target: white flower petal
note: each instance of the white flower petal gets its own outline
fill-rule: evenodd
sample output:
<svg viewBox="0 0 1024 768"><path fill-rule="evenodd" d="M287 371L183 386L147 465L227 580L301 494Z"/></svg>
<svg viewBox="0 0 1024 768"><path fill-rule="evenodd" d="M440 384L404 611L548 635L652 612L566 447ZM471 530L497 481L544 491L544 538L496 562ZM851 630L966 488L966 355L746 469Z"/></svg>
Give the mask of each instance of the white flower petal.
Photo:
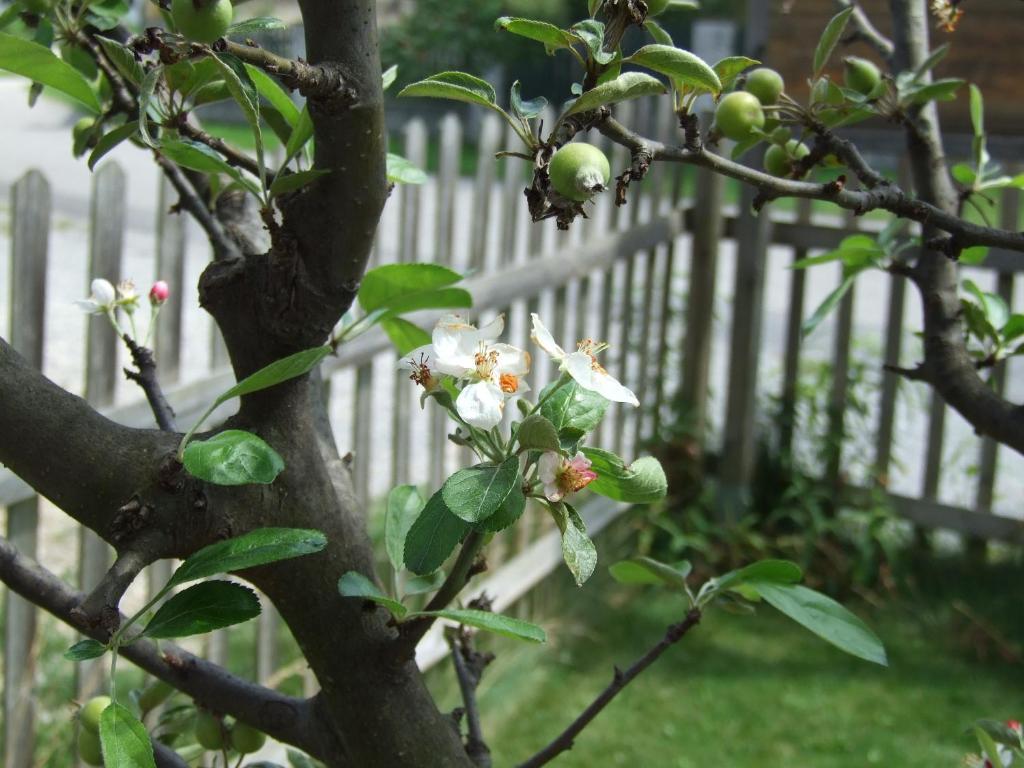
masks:
<svg viewBox="0 0 1024 768"><path fill-rule="evenodd" d="M96 314L101 313L106 309L101 306L93 299L85 299L83 300L75 300L74 303L79 309L90 314Z"/></svg>
<svg viewBox="0 0 1024 768"><path fill-rule="evenodd" d="M432 370L435 366L433 345L424 345L409 352L400 359L397 366L399 369L408 370L418 369L421 365L425 365Z"/></svg>
<svg viewBox="0 0 1024 768"><path fill-rule="evenodd" d="M562 458L557 452L551 451L546 451L540 457L538 461L538 478L546 485L555 483L558 471L561 467L562 463Z"/></svg>
<svg viewBox="0 0 1024 768"><path fill-rule="evenodd" d="M633 392L619 382L613 377L602 370L595 370L590 356L583 352L575 352L565 357L564 368L581 387L596 392L610 401L626 403L638 407L639 402Z"/></svg>
<svg viewBox="0 0 1024 768"><path fill-rule="evenodd" d="M460 416L467 424L482 429L490 429L501 422L505 400L503 392L499 387L488 381L483 381L466 386L459 395L456 401L456 409Z"/></svg>
<svg viewBox="0 0 1024 768"><path fill-rule="evenodd" d="M116 294L114 286L107 280L98 278L91 281L91 297L100 305L105 307L113 304L116 299Z"/></svg>
<svg viewBox="0 0 1024 768"><path fill-rule="evenodd" d="M541 321L539 317L536 313L531 313L532 325L531 339L556 361L561 361L566 355L565 351L556 343L551 334Z"/></svg>
<svg viewBox="0 0 1024 768"><path fill-rule="evenodd" d="M477 332L477 341L493 341L500 337L504 329L504 314L499 314L496 318L486 325L480 328Z"/></svg>
<svg viewBox="0 0 1024 768"><path fill-rule="evenodd" d="M499 352L498 367L501 374L509 373L518 376L524 376L530 372L531 357L527 351L502 343L498 343L489 347L488 351L493 350Z"/></svg>

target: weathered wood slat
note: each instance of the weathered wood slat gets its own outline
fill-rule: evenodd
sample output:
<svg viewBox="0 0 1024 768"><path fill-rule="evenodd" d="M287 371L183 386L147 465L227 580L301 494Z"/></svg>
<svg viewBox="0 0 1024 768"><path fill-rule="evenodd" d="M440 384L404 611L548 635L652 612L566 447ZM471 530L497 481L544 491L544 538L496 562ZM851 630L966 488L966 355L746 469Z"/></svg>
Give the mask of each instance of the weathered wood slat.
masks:
<svg viewBox="0 0 1024 768"><path fill-rule="evenodd" d="M38 171L29 171L12 188L12 233L10 342L31 365L42 370L44 349L48 240L51 211L51 194L48 182ZM10 768L32 768L35 736L35 693L33 689L36 664L35 648L37 609L22 597L9 592L6 596L3 641L3 675L4 765ZM6 536L10 542L28 557L36 558L38 544L39 498L29 494L7 508Z"/></svg>

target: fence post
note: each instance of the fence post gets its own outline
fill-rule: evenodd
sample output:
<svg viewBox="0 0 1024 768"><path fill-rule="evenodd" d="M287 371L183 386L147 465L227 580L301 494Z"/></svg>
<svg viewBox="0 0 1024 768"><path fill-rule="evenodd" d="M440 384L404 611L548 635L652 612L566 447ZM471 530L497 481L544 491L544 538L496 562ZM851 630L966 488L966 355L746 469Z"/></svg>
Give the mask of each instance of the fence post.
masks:
<svg viewBox="0 0 1024 768"><path fill-rule="evenodd" d="M12 191L12 252L10 345L32 365L41 370L43 361L47 261L51 203L49 184L39 171L31 170L15 184ZM33 688L37 609L28 601L8 590L6 605L3 641L4 671L4 699L3 703L5 746L3 764L9 768L29 768L33 765L35 704ZM7 511L7 538L24 555L35 559L37 552L38 522L38 496L12 505Z"/></svg>
<svg viewBox="0 0 1024 768"><path fill-rule="evenodd" d="M738 520L749 499L756 447L755 420L766 253L772 226L770 215L764 210L757 216L752 209L755 191L745 186L741 194L737 230L736 282L734 291L726 420L723 447L719 512L724 521Z"/></svg>
<svg viewBox="0 0 1024 768"><path fill-rule="evenodd" d="M115 284L121 279L126 185L124 172L118 164L112 162L102 165L93 177L89 243L89 279L104 278ZM87 332L85 397L94 408L113 404L117 380L119 340L113 332L105 316L95 314L89 318ZM111 548L94 532L82 526L79 532L79 586L87 593L97 585L109 566ZM78 664L76 668L78 696L84 698L94 695L102 686L106 664L102 659Z"/></svg>

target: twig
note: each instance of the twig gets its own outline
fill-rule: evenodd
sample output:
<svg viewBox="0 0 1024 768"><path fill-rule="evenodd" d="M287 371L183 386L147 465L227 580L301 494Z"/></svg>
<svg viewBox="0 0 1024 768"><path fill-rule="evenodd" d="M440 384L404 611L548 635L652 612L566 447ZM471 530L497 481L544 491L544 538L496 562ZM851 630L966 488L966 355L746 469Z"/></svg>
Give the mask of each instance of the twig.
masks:
<svg viewBox="0 0 1024 768"><path fill-rule="evenodd" d="M175 122L175 126L182 135L192 140L203 144L223 155L228 164L246 171L259 178L260 170L258 163L252 158L223 141L185 118ZM265 177L269 183L273 181L276 173L269 169L264 169Z"/></svg>
<svg viewBox="0 0 1024 768"><path fill-rule="evenodd" d="M347 85L341 71L337 67L326 64L313 65L301 60L294 60L279 56L260 47L239 44L228 40L222 40L214 45L215 50L222 50L277 77L286 88L298 91L307 98L321 102L337 100L338 106L352 104L355 98L355 91Z"/></svg>
<svg viewBox="0 0 1024 768"><path fill-rule="evenodd" d="M118 607L124 594L141 571L157 558L148 554L143 547L133 547L120 551L113 564L86 598L73 611L74 616L88 623L90 627L103 633L104 642L121 626L121 617Z"/></svg>
<svg viewBox="0 0 1024 768"><path fill-rule="evenodd" d="M490 768L492 762L489 748L483 738L476 693L484 670L494 659L494 654L478 652L473 646L472 636L461 627L446 632L463 701L468 733L466 741L466 752L475 765L481 768Z"/></svg>
<svg viewBox="0 0 1024 768"><path fill-rule="evenodd" d="M140 345L129 335L125 333L123 340L128 347L137 370L124 369L125 375L141 387L145 394L160 430L171 432L177 431L174 412L164 395L156 374L156 362L152 351L146 347Z"/></svg>
<svg viewBox="0 0 1024 768"><path fill-rule="evenodd" d="M879 185L872 189L852 190L836 182L817 183L783 179L748 167L706 150L692 151L682 147L669 146L637 134L611 117L598 125L600 131L614 141L632 150L647 149L655 161L667 161L700 166L755 187L765 201L786 197L824 200L861 215L874 210L885 210L903 218L930 225L954 235L963 246L987 245L1024 253L1024 233L975 224L960 218L927 201L907 195L898 185L890 183Z"/></svg>
<svg viewBox="0 0 1024 768"><path fill-rule="evenodd" d="M661 640L624 672L616 668L612 681L582 713L560 734L542 750L518 766L518 768L538 768L548 763L561 753L572 748L575 739L626 686L699 623L702 615L699 609L693 607L682 621L669 627Z"/></svg>
<svg viewBox="0 0 1024 768"><path fill-rule="evenodd" d="M121 648L120 654L145 671L177 688L208 708L232 715L280 740L298 747L318 758L326 758L324 744L329 743L329 735L320 732L319 719L314 713L314 700L296 699L236 677L217 665L195 656L172 643L161 642L160 647L148 640L138 639ZM105 641L102 631L90 625L76 609L81 605L84 597L38 563L24 556L6 538L0 537L0 580L12 590L78 631L99 641Z"/></svg>
<svg viewBox="0 0 1024 768"><path fill-rule="evenodd" d="M850 7L854 9L851 18L855 28L854 37L863 41L872 46L875 50L887 63L891 63L894 51L894 44L876 28L859 4L853 0L837 0L837 4L843 8Z"/></svg>
<svg viewBox="0 0 1024 768"><path fill-rule="evenodd" d="M485 541L484 535L476 530L467 535L454 565L446 580L425 607L425 611L435 611L446 607L460 592L474 573L473 567L479 552ZM418 617L400 625L399 635L396 639L395 654L400 663L405 663L415 652L416 646L434 623L434 617Z"/></svg>

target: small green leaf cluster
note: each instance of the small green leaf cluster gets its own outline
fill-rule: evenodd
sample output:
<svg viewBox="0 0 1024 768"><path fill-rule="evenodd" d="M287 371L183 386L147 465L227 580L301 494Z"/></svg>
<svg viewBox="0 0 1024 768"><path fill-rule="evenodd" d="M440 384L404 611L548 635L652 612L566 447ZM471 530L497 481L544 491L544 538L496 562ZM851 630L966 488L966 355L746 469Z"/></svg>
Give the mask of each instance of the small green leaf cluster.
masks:
<svg viewBox="0 0 1024 768"><path fill-rule="evenodd" d="M610 567L610 573L618 582L629 585L656 585L683 595L690 607L703 611L713 605L749 611L763 602L771 606L846 653L883 666L887 664L886 653L880 640L860 619L831 598L799 584L803 576L802 570L794 563L783 560L763 560L708 580L694 592L688 584L692 566L686 561L671 565L647 557L639 557L616 563Z"/></svg>
<svg viewBox="0 0 1024 768"><path fill-rule="evenodd" d="M969 88L970 114L973 132L971 159L969 163L959 163L952 167L951 173L961 188L961 196L965 203L972 206L987 221L989 212L982 206L982 202L993 208L996 202L989 194L1007 188L1024 189L1024 173L1012 177L1003 173L1001 166L992 160L987 149L987 137L984 125L984 102L981 90L972 83Z"/></svg>
<svg viewBox="0 0 1024 768"><path fill-rule="evenodd" d="M983 291L973 280L965 279L962 284L965 294L960 300L968 349L979 368L990 367L1009 357L1024 355L1024 315L1011 312L1005 298L999 294Z"/></svg>

